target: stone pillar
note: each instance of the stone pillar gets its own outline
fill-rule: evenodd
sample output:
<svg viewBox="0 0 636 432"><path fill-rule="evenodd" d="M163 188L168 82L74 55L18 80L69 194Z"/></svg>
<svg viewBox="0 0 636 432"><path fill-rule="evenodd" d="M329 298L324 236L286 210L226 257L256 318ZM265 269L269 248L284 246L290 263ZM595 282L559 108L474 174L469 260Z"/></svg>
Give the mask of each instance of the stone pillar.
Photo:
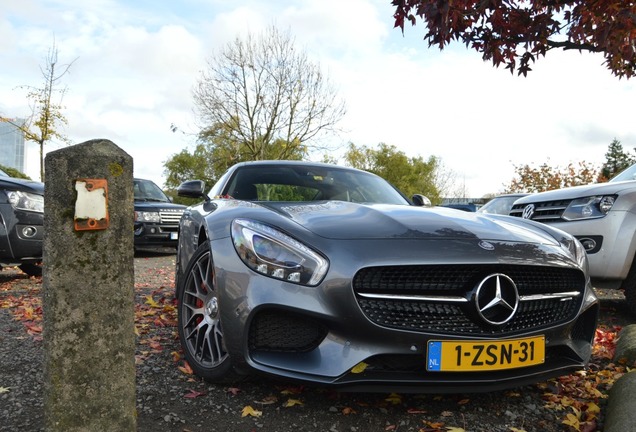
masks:
<svg viewBox="0 0 636 432"><path fill-rule="evenodd" d="M115 431L136 431L135 400L135 378L133 196L133 159L109 140L92 140L48 153L46 159L43 277L44 345L44 412L47 431Z"/></svg>

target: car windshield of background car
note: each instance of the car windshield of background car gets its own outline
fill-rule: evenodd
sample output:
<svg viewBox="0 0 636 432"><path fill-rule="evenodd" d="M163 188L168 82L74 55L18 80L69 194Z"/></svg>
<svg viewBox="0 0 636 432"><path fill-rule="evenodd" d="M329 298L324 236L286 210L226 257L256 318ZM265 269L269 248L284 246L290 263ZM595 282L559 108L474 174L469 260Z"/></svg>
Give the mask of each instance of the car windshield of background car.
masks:
<svg viewBox="0 0 636 432"><path fill-rule="evenodd" d="M610 180L609 181L609 182L613 182L626 181L636 180L636 164L634 164L617 175Z"/></svg>
<svg viewBox="0 0 636 432"><path fill-rule="evenodd" d="M135 180L134 185L134 196L136 200L141 200L163 202L168 202L170 201L161 189L154 183L150 181Z"/></svg>

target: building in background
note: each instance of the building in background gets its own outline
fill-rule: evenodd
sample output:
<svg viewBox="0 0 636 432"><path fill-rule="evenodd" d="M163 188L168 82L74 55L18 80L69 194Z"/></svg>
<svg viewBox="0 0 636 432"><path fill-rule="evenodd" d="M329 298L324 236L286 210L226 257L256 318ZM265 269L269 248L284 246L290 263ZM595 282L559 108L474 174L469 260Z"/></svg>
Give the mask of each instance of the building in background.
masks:
<svg viewBox="0 0 636 432"><path fill-rule="evenodd" d="M24 119L9 119L12 123L6 122L4 121L0 122L0 165L13 168L18 170L21 172L25 172L25 160L26 146L23 132L11 123L22 125L24 124Z"/></svg>

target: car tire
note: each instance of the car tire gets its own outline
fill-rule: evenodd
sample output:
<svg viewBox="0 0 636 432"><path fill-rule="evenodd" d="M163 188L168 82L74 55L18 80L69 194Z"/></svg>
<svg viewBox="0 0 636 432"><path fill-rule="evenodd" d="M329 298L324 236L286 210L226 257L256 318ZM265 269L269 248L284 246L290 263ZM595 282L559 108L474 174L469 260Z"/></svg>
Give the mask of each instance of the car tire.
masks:
<svg viewBox="0 0 636 432"><path fill-rule="evenodd" d="M42 276L42 267L41 263L34 263L28 262L30 263L22 263L19 267L21 271L30 276L35 276L37 277Z"/></svg>
<svg viewBox="0 0 636 432"><path fill-rule="evenodd" d="M212 383L228 383L236 381L239 377L233 370L231 358L225 347L217 293L215 286L214 269L212 255L207 242L199 247L191 259L183 276L183 281L178 290L178 329L180 341L187 361L195 374Z"/></svg>
<svg viewBox="0 0 636 432"><path fill-rule="evenodd" d="M636 258L632 263L630 269L626 278L622 283L621 288L624 292L625 297L628 310L632 315L636 316Z"/></svg>

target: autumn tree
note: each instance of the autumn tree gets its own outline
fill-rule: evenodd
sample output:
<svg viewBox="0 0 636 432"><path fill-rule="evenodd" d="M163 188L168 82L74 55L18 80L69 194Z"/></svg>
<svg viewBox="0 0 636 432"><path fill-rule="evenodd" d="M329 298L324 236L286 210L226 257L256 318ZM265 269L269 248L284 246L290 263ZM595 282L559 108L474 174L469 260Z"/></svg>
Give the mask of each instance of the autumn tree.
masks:
<svg viewBox="0 0 636 432"><path fill-rule="evenodd" d="M632 1L614 0L593 1L585 0L452 0L393 0L395 25L404 32L405 21L415 25L419 17L427 28L424 38L429 46L437 46L442 49L455 39L480 53L485 61L490 61L496 66L503 65L512 72L517 71L525 76L531 69L531 64L539 57L545 56L549 50L557 49L585 51L602 53L605 59L604 64L616 76L629 78L635 75L636 49L636 3Z"/></svg>
<svg viewBox="0 0 636 432"><path fill-rule="evenodd" d="M235 139L229 126L221 124L217 124L203 130L198 134L196 146L192 151L185 149L178 153L171 156L164 164L164 173L166 177L165 185L168 190L175 189L184 181L195 179L203 180L210 188L228 168L237 163L252 160L251 154L246 143ZM285 154L285 160L301 160L306 154L306 148L302 145L292 145L278 138L270 144L263 147L263 159L280 159L280 154Z"/></svg>
<svg viewBox="0 0 636 432"><path fill-rule="evenodd" d="M357 147L351 142L344 158L347 165L374 173L382 177L391 183L409 197L416 193L422 194L428 197L434 205L441 202L440 192L435 184L435 174L438 163L438 159L432 156L426 161L421 157L408 157L404 152L397 150L396 146L380 143L375 149L365 146Z"/></svg>
<svg viewBox="0 0 636 432"><path fill-rule="evenodd" d="M598 170L591 164L584 161L577 164L570 163L566 168L553 167L547 162L542 164L538 167L533 167L527 164L514 166L516 175L511 181L509 185L505 187L505 193L515 193L519 192L532 193L540 192L567 187L589 184L594 182L598 175Z"/></svg>
<svg viewBox="0 0 636 432"><path fill-rule="evenodd" d="M615 138L609 145L606 153L605 154L606 160L602 167L597 181L602 182L607 181L636 162L636 157L632 154L626 153L623 149L621 142Z"/></svg>
<svg viewBox="0 0 636 432"><path fill-rule="evenodd" d="M73 62L65 65L58 64L58 51L54 43L47 53L45 66L41 70L43 81L42 87L21 86L27 90L27 98L30 104L31 113L23 123L0 115L0 121L7 122L13 125L23 133L25 140L35 142L39 146L40 166L40 180L44 181L45 170L44 163L44 145L55 139L65 142L69 141L59 129L68 122L62 112L63 107L62 102L67 89L65 86L61 86L61 78L68 73Z"/></svg>
<svg viewBox="0 0 636 432"><path fill-rule="evenodd" d="M243 160L288 159L293 155L320 146L311 143L318 140L324 133L334 132L338 123L345 114L345 106L317 63L310 61L306 54L294 46L294 41L288 33L283 33L271 26L257 38L250 34L244 39L237 38L208 60L206 69L202 72L194 91L194 102L204 130L223 124L232 143L241 143L238 156Z"/></svg>

